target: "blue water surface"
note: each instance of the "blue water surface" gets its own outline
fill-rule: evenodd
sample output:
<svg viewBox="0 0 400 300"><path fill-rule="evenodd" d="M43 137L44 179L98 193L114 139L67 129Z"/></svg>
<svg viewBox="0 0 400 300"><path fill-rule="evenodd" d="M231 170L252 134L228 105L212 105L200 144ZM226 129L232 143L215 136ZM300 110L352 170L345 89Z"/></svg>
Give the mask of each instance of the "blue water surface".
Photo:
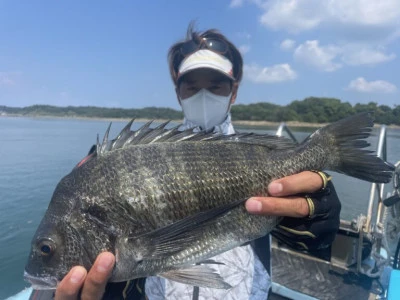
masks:
<svg viewBox="0 0 400 300"><path fill-rule="evenodd" d="M23 272L30 248L30 241L44 214L56 185L63 176L70 172L75 165L85 156L90 148L96 141L97 133L102 138L109 122L90 120L39 118L20 118L0 117L0 299L4 299L20 291L30 285L23 281ZM333 173L334 181L342 202L342 218L351 219L362 213L366 213L369 194L369 184L359 180ZM392 162L400 158L400 129L388 129L388 159ZM111 131L111 137L115 137L125 125L125 122L114 122ZM300 139L304 138L310 133L303 129L295 135ZM370 139L374 149L377 140L376 136L377 130L374 131L375 136ZM132 126L137 128L141 123ZM253 131L261 131L254 129L249 129Z"/></svg>

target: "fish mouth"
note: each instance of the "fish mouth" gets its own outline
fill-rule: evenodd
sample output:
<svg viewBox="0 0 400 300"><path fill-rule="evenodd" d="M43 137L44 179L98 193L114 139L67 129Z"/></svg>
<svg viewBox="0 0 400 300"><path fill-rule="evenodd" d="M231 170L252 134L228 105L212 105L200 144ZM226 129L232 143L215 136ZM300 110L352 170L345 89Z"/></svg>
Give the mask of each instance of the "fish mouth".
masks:
<svg viewBox="0 0 400 300"><path fill-rule="evenodd" d="M56 289L58 282L59 282L56 277L51 276L47 277L37 277L29 274L28 272L24 271L24 280L29 282L34 290L47 290Z"/></svg>

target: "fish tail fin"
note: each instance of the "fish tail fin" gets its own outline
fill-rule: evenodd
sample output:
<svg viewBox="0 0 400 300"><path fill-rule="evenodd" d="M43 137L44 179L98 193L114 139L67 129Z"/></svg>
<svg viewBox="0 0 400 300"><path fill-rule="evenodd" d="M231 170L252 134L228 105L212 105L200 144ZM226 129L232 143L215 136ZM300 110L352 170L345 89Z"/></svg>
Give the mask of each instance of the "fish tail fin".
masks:
<svg viewBox="0 0 400 300"><path fill-rule="evenodd" d="M389 183L392 177L394 169L393 165L376 156L373 151L362 149L371 145L365 139L369 137L373 127L373 119L371 113L361 113L338 121L328 125L318 130L307 139L311 143L319 143L325 146L325 159L330 170L345 174L365 181L380 183Z"/></svg>

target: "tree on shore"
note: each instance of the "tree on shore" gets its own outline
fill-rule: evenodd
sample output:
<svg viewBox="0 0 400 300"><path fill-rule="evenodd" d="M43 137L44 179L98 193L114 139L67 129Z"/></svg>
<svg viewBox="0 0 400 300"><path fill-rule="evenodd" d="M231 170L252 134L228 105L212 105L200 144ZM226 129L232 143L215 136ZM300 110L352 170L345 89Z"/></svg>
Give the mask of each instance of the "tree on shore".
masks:
<svg viewBox="0 0 400 300"><path fill-rule="evenodd" d="M392 108L386 105L379 105L375 102L370 102L367 104L362 104L358 103L353 106L347 102L343 102L339 99L333 98L309 97L302 100L295 100L285 106L264 102L248 104L237 104L232 106L232 114L235 120L264 121L280 122L285 121L296 121L312 123L329 123L354 114L368 111L373 113L375 118L376 123L391 125L400 125L400 105L396 105ZM131 118L160 119L181 120L183 116L182 112L171 108L155 107L149 107L137 109L110 108L90 106L74 106L60 107L48 105L34 105L22 108L14 107L0 106L0 115L45 116L74 117L113 118Z"/></svg>

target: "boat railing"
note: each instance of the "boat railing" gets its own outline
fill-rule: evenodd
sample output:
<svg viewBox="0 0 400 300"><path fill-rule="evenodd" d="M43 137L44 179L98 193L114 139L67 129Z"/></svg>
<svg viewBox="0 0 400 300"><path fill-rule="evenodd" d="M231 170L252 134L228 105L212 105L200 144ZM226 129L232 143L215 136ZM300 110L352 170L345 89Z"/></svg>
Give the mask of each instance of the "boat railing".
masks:
<svg viewBox="0 0 400 300"><path fill-rule="evenodd" d="M277 137L278 136L282 136L285 131L286 133L294 142L298 143L298 141L292 132L286 124L287 123L281 122L276 132Z"/></svg>
<svg viewBox="0 0 400 300"><path fill-rule="evenodd" d="M368 233L372 231L371 221L373 216L374 211L373 210L376 199L378 199L376 218L375 224L380 224L382 217L383 202L384 196L384 190L385 184L380 184L372 183L370 189L370 195L365 229ZM376 152L377 156L381 158L385 161L387 161L387 133L386 126L382 124L380 130L377 148Z"/></svg>
<svg viewBox="0 0 400 300"><path fill-rule="evenodd" d="M341 220L341 228L351 228L357 232L358 232L356 256L355 262L357 266L356 268L358 272L363 273L369 276L375 276L378 274L369 274L371 270L365 270L362 266L362 251L364 239L368 238L374 241L374 248L371 254L377 260L383 259L380 254L383 246L382 241L385 229L382 220L385 208L383 201L385 197L384 192L385 188L385 184L381 184L371 183L370 190L370 195L368 204L367 215L365 216L361 214L357 219L353 221ZM376 152L376 155L386 161L387 161L387 127L383 124L380 128ZM286 123L282 122L279 126L275 134L280 137L285 134L295 142L299 142ZM390 259L390 257L386 257L385 259Z"/></svg>

